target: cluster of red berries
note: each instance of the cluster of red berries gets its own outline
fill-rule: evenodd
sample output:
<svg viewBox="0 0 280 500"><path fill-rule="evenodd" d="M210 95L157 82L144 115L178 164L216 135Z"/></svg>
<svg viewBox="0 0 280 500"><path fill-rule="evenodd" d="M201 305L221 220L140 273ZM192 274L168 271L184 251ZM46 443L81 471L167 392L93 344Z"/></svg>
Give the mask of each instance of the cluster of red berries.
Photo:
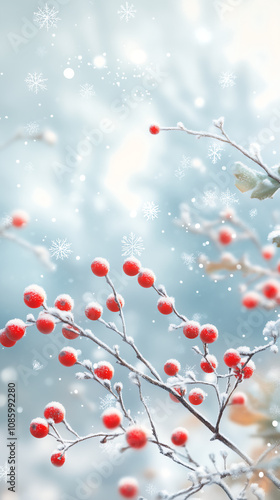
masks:
<svg viewBox="0 0 280 500"><path fill-rule="evenodd" d="M254 291L250 291L245 294L242 299L242 305L248 309L252 309L257 307L262 304L263 300L261 295L262 294L267 300L273 301L277 304L280 304L280 282L276 280L271 279L263 283L261 287L261 293ZM280 265L279 270L280 272Z"/></svg>
<svg viewBox="0 0 280 500"><path fill-rule="evenodd" d="M40 439L45 437L49 434L49 430L50 424L57 424L63 422L65 418L65 409L61 403L55 402L51 402L45 407L44 414L44 418L39 417L32 420L30 424L30 433L36 438ZM51 456L51 463L57 467L61 467L65 462L65 454L59 450L55 450Z"/></svg>

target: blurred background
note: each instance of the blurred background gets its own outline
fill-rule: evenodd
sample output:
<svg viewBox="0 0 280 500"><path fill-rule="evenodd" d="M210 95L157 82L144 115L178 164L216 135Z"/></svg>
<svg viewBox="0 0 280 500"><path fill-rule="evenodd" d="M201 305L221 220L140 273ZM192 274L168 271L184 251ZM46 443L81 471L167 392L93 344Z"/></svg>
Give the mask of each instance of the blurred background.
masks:
<svg viewBox="0 0 280 500"><path fill-rule="evenodd" d="M123 259L133 251L145 266L154 270L158 283L164 283L169 294L176 298L177 309L190 318L216 324L220 333L220 340L213 350L217 357L234 344L258 345L263 341L262 330L267 320L277 318L277 311L248 312L241 307L238 286L243 277L216 282L210 280L196 264L196 258L202 251L215 258L218 252L205 238L188 233L173 222L180 216L180 205L186 201L201 218L214 219L221 209L231 207L257 233L264 244L274 224L272 213L279 205L278 197L261 202L237 191L231 171L232 162L242 159L236 151L224 146L217 159L213 155L213 141L191 137L177 132L163 132L156 136L149 135L149 125L176 126L178 121L195 130L212 130L212 120L224 115L226 129L230 136L245 147L258 141L267 164L276 165L279 156L280 86L279 57L279 2L271 0L268 5L262 0L218 1L196 0L115 2L60 0L45 2L6 2L2 9L1 77L1 185L0 216L3 226L14 209L24 209L31 219L26 228L9 230L35 246L43 246L49 250L55 270L50 270L32 252L5 238L0 238L1 266L1 328L12 317L25 318L28 311L22 300L24 287L35 282L47 290L49 306L59 293L69 293L75 300L75 320L83 326L91 327L84 314L85 304L96 299L104 306L109 292L104 281L93 276L89 267L94 257L103 256L110 261L112 278L118 291L126 298L125 313L129 333L162 375L165 359L176 356L184 369L193 368L198 361L181 331L168 332L169 319L160 315L156 308L157 297L153 290L140 289L135 279L126 277L122 272ZM105 447L94 441L82 443L70 450L63 468L57 469L50 464L50 456L56 445L52 439L36 440L29 433L30 420L43 414L44 406L51 401L59 401L65 406L69 422L81 435L99 430L101 411L111 403L99 386L88 381L75 381L75 368L67 369L58 363L57 355L64 343L60 327L46 339L32 327L23 340L12 349L1 348L0 384L1 434L0 465L0 486L3 500L9 499L5 482L7 382L17 382L18 491L12 498L66 500L117 497L116 484L125 474L138 477L142 496L152 500L158 490L175 491L187 485L183 470L160 456L151 445L141 452L119 453L117 446ZM266 353L258 358L258 376L243 389L251 394L253 416L245 428L225 415L224 431L249 453L255 454L277 435L279 412L279 357ZM161 436L168 442L173 427L185 425L190 431L189 447L194 457L209 465L208 452L221 450L220 446L209 442L210 435L178 405L170 403L169 398L144 384L143 390L151 405ZM146 420L138 399L137 391L124 369L116 366L115 380L123 380L125 403L141 423ZM77 339L71 344L94 362L109 357L85 340ZM261 263L259 252L247 241L235 247L238 255L247 252L254 263ZM214 421L217 409L211 392L204 406L205 414ZM112 345L117 342L109 331L95 324L95 333ZM107 321L117 320L111 312L105 314ZM277 498L277 492L269 491L266 498ZM214 200L209 202L209 192L215 193Z"/></svg>

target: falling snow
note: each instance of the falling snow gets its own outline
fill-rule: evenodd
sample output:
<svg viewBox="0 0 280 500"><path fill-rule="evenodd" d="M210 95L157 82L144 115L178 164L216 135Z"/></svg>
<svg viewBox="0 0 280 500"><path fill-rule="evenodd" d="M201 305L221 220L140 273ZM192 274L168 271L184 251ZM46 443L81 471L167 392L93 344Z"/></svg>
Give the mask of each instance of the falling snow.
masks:
<svg viewBox="0 0 280 500"><path fill-rule="evenodd" d="M227 191L221 193L219 197L221 203L223 207L227 208L232 207L232 205L239 202L238 198L237 198L235 193L231 193L229 189L225 190Z"/></svg>
<svg viewBox="0 0 280 500"><path fill-rule="evenodd" d="M186 156L187 155L183 155L183 156L178 167L175 171L175 176L180 180L185 176L186 172L187 169L191 167L191 158Z"/></svg>
<svg viewBox="0 0 280 500"><path fill-rule="evenodd" d="M51 256L56 258L56 260L59 259L63 260L64 258L68 258L69 256L72 252L71 248L70 250L71 243L67 243L66 239L63 240L57 239L54 241L52 241L52 245L49 249Z"/></svg>
<svg viewBox="0 0 280 500"><path fill-rule="evenodd" d="M249 213L250 217L253 218L257 215L258 211L255 207L254 209L251 209Z"/></svg>
<svg viewBox="0 0 280 500"><path fill-rule="evenodd" d="M204 205L212 208L215 207L218 199L217 193L215 191L211 190L207 191L206 190L203 194L203 201Z"/></svg>
<svg viewBox="0 0 280 500"><path fill-rule="evenodd" d="M36 73L28 73L28 75L25 81L27 84L28 90L32 91L36 94L41 90L43 91L47 89L45 82L48 80L41 77L43 77L42 73L38 73L34 72Z"/></svg>
<svg viewBox="0 0 280 500"><path fill-rule="evenodd" d="M46 27L47 31L51 28L57 28L57 23L60 19L57 16L57 15L59 11L56 11L54 7L50 8L49 7L47 3L46 3L44 8L39 7L37 12L34 12L34 19L33 17L34 22L38 25L40 29Z"/></svg>
<svg viewBox="0 0 280 500"><path fill-rule="evenodd" d="M105 410L111 407L116 401L114 397L110 394L108 394L104 397L99 397L100 401L100 405L99 405L101 410Z"/></svg>
<svg viewBox="0 0 280 500"><path fill-rule="evenodd" d="M95 93L93 86L93 85L86 83L82 85L80 85L80 94L83 98L88 99L92 97Z"/></svg>
<svg viewBox="0 0 280 500"><path fill-rule="evenodd" d="M184 252L181 256L183 263L187 266L191 266L191 265L196 263L196 257L194 253L188 254Z"/></svg>
<svg viewBox="0 0 280 500"><path fill-rule="evenodd" d="M35 121L31 122L29 122L24 128L29 135L34 135L38 133L39 129L39 124Z"/></svg>
<svg viewBox="0 0 280 500"><path fill-rule="evenodd" d="M136 10L134 9L134 5L127 2L125 2L125 5L121 5L120 9L118 12L119 15L121 20L125 20L127 22L131 19L135 17Z"/></svg>
<svg viewBox="0 0 280 500"><path fill-rule="evenodd" d="M229 72L222 72L219 77L219 83L222 88L224 88L231 87L235 85L236 75L233 74L235 73Z"/></svg>
<svg viewBox="0 0 280 500"><path fill-rule="evenodd" d="M43 367L42 363L41 365L39 361L35 360L34 360L32 364L32 366L33 370L37 371L43 368Z"/></svg>
<svg viewBox="0 0 280 500"><path fill-rule="evenodd" d="M141 236L137 236L133 233L132 232L127 236L123 236L122 241L121 239L122 247L122 256L132 257L133 256L140 256L141 254L145 249L143 245L143 240Z"/></svg>
<svg viewBox="0 0 280 500"><path fill-rule="evenodd" d="M142 210L143 212L144 217L148 220L153 220L157 218L160 211L158 205L155 205L154 202L146 202L144 205Z"/></svg>
<svg viewBox="0 0 280 500"><path fill-rule="evenodd" d="M211 160L213 164L216 164L218 160L222 159L221 158L221 151L223 151L223 149L219 144L215 143L214 143L210 145L208 149L208 156Z"/></svg>

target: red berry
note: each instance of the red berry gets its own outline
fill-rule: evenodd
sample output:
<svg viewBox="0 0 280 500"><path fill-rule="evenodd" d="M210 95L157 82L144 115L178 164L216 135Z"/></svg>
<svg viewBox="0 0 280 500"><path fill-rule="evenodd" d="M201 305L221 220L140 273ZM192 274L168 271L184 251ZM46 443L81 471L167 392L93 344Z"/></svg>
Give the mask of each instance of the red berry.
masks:
<svg viewBox="0 0 280 500"><path fill-rule="evenodd" d="M31 308L37 308L43 305L43 304L46 299L46 294L43 288L37 285L29 285L24 291L24 301L27 306Z"/></svg>
<svg viewBox="0 0 280 500"><path fill-rule="evenodd" d="M173 307L174 301L172 298L168 297L162 297L160 298L159 299L157 305L159 312L165 315L171 314L173 311Z"/></svg>
<svg viewBox="0 0 280 500"><path fill-rule="evenodd" d="M54 330L55 326L55 322L53 318L50 314L44 312L40 314L36 322L37 329L42 333L45 334L49 334Z"/></svg>
<svg viewBox="0 0 280 500"><path fill-rule="evenodd" d="M141 268L141 264L139 260L133 257L127 258L123 265L123 270L126 275L130 276L134 276L138 275Z"/></svg>
<svg viewBox="0 0 280 500"><path fill-rule="evenodd" d="M174 429L173 434L172 432L171 439L172 443L176 446L181 446L185 445L188 439L188 433L186 429L182 427L177 427L179 428Z"/></svg>
<svg viewBox="0 0 280 500"><path fill-rule="evenodd" d="M169 376L174 376L178 373L181 368L181 366L179 362L175 359L170 359L165 363L164 368L165 373Z"/></svg>
<svg viewBox="0 0 280 500"><path fill-rule="evenodd" d="M65 456L64 454L63 456L61 451L55 451L51 456L51 462L54 466L59 467L63 466L63 465L65 462Z"/></svg>
<svg viewBox="0 0 280 500"><path fill-rule="evenodd" d="M114 373L114 369L111 363L105 361L101 361L94 365L94 374L99 378L103 380L111 380L113 377Z"/></svg>
<svg viewBox="0 0 280 500"><path fill-rule="evenodd" d="M14 319L8 321L5 326L5 333L9 340L13 341L17 341L23 337L25 333L26 327L24 322L20 319Z"/></svg>
<svg viewBox="0 0 280 500"><path fill-rule="evenodd" d="M64 347L60 352L58 357L61 364L68 367L73 366L76 362L78 357L77 352L74 348L70 347Z"/></svg>
<svg viewBox="0 0 280 500"><path fill-rule="evenodd" d="M231 229L226 227L224 227L220 229L218 236L219 242L223 245L227 245L231 243L233 238L233 234Z"/></svg>
<svg viewBox="0 0 280 500"><path fill-rule="evenodd" d="M154 272L149 269L144 269L142 268L138 276L138 282L141 286L145 288L149 288L152 287L155 281L155 277Z"/></svg>
<svg viewBox="0 0 280 500"><path fill-rule="evenodd" d="M275 247L272 245L268 245L262 248L262 257L266 260L270 260L274 257L275 253Z"/></svg>
<svg viewBox="0 0 280 500"><path fill-rule="evenodd" d="M233 405L245 405L247 402L247 397L245 393L241 392L235 392L230 400L230 403Z"/></svg>
<svg viewBox="0 0 280 500"><path fill-rule="evenodd" d="M103 277L107 275L109 271L110 268L109 263L106 259L102 258L95 258L91 265L91 269L93 273L94 274L99 277Z"/></svg>
<svg viewBox="0 0 280 500"><path fill-rule="evenodd" d="M144 447L147 443L148 437L146 430L142 427L138 425L133 425L128 428L126 432L126 440L128 444L131 448L139 449Z"/></svg>
<svg viewBox="0 0 280 500"><path fill-rule="evenodd" d="M235 367L234 370L235 375L240 381L242 378L246 379L250 378L253 374L255 370L255 363L251 360L244 366L246 362L246 359L244 358L242 359L241 360L240 367Z"/></svg>
<svg viewBox="0 0 280 500"><path fill-rule="evenodd" d="M11 347L15 345L16 343L16 341L13 341L8 338L6 334L5 329L0 335L0 344L5 347Z"/></svg>
<svg viewBox="0 0 280 500"><path fill-rule="evenodd" d="M214 325L210 324L204 324L206 325L202 325L200 332L200 338L203 343L212 343L217 340L218 336L218 331L216 327Z"/></svg>
<svg viewBox="0 0 280 500"><path fill-rule="evenodd" d="M277 270L280 274L280 260L277 265Z"/></svg>
<svg viewBox="0 0 280 500"><path fill-rule="evenodd" d="M30 426L30 431L33 436L37 438L43 438L48 435L49 429L49 425L47 421L43 418L38 417L32 420Z"/></svg>
<svg viewBox="0 0 280 500"><path fill-rule="evenodd" d="M184 335L188 338L191 339L192 339L196 338L199 334L200 329L201 327L199 323L195 321L189 321L188 323L184 325L183 330Z"/></svg>
<svg viewBox="0 0 280 500"><path fill-rule="evenodd" d="M242 301L243 306L247 308L248 309L252 309L258 306L260 301L260 295L255 292L248 292L243 296Z"/></svg>
<svg viewBox="0 0 280 500"><path fill-rule="evenodd" d="M186 393L186 389L182 387L173 387L174 390L178 393L178 397L169 392L169 395L170 397L173 402L179 403L180 401L179 397L181 397L185 395Z"/></svg>
<svg viewBox="0 0 280 500"><path fill-rule="evenodd" d="M60 294L56 299L54 304L57 309L64 311L69 311L73 309L74 305L74 301L69 294Z"/></svg>
<svg viewBox="0 0 280 500"><path fill-rule="evenodd" d="M213 373L216 368L217 368L218 364L216 357L213 355L208 354L207 357L202 359L200 365L201 369L206 373Z"/></svg>
<svg viewBox="0 0 280 500"><path fill-rule="evenodd" d="M241 359L241 357L238 351L234 349L228 349L225 353L223 358L226 365L231 368L235 367L240 363Z"/></svg>
<svg viewBox="0 0 280 500"><path fill-rule="evenodd" d="M132 477L124 477L119 481L118 486L118 490L119 494L125 498L135 498L138 494L139 489L137 480Z"/></svg>
<svg viewBox="0 0 280 500"><path fill-rule="evenodd" d="M61 403L57 402L51 402L45 407L44 412L44 416L48 421L48 419L52 419L56 424L61 422L64 420L65 416L65 409L63 405Z"/></svg>
<svg viewBox="0 0 280 500"><path fill-rule="evenodd" d="M160 127L158 125L154 124L150 126L149 130L151 134L155 135L159 133L160 131Z"/></svg>
<svg viewBox="0 0 280 500"><path fill-rule="evenodd" d="M204 391L198 388L195 388L190 391L188 398L191 404L195 405L199 405L204 401L205 395Z"/></svg>
<svg viewBox="0 0 280 500"><path fill-rule="evenodd" d="M12 220L12 225L15 227L20 228L26 226L29 221L29 216L25 211L21 210L16 210L11 214Z"/></svg>
<svg viewBox="0 0 280 500"><path fill-rule="evenodd" d="M265 294L263 295L269 299L274 299L277 295L279 291L279 284L275 281L269 281L265 283L262 289L262 293Z"/></svg>
<svg viewBox="0 0 280 500"><path fill-rule="evenodd" d="M118 304L115 298L114 294L110 294L107 299L106 304L107 308L112 312L118 312L120 309ZM125 302L123 297L119 294L117 294L117 298L121 308L123 307Z"/></svg>
<svg viewBox="0 0 280 500"><path fill-rule="evenodd" d="M79 336L79 332L76 327L70 326L62 328L62 333L65 338L70 339L70 340L75 339Z"/></svg>
<svg viewBox="0 0 280 500"><path fill-rule="evenodd" d="M103 309L101 305L100 305L96 302L91 302L86 306L85 310L85 314L89 320L98 320L101 316L103 312Z"/></svg>
<svg viewBox="0 0 280 500"><path fill-rule="evenodd" d="M102 416L102 420L105 427L109 429L114 429L120 426L123 416L122 418L122 413L116 408L108 408L103 412Z"/></svg>

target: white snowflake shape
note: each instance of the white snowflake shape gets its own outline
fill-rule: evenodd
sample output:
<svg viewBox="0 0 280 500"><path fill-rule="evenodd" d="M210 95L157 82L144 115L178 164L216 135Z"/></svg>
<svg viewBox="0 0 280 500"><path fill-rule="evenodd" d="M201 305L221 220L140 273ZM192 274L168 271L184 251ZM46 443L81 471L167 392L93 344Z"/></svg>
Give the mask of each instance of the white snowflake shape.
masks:
<svg viewBox="0 0 280 500"><path fill-rule="evenodd" d="M145 249L143 245L143 241L142 237L138 237L132 232L127 236L123 236L122 241L121 239L122 247L122 256L126 256L130 257L135 256L135 255L140 256L141 254Z"/></svg>
<svg viewBox="0 0 280 500"><path fill-rule="evenodd" d="M142 209L144 217L148 220L153 220L156 218L158 218L158 214L160 211L158 205L155 205L154 202L147 202L143 205L143 209Z"/></svg>
<svg viewBox="0 0 280 500"><path fill-rule="evenodd" d="M203 194L203 202L205 206L214 207L216 206L217 201L218 197L216 192L211 190L207 191L206 190Z"/></svg>
<svg viewBox="0 0 280 500"><path fill-rule="evenodd" d="M187 266L191 266L191 265L196 263L196 257L194 253L188 254L184 252L181 256L182 259L184 264Z"/></svg>
<svg viewBox="0 0 280 500"><path fill-rule="evenodd" d="M10 471L10 469L7 463L7 462L2 466L0 466L0 482L2 481L7 482L8 478L8 474Z"/></svg>
<svg viewBox="0 0 280 500"><path fill-rule="evenodd" d="M25 81L27 84L28 90L33 91L36 95L41 89L42 91L47 89L45 82L48 80L41 77L43 77L42 73L37 74L39 73L33 72L35 73L28 73L28 75Z"/></svg>
<svg viewBox="0 0 280 500"><path fill-rule="evenodd" d="M29 135L34 135L38 133L39 129L39 124L35 121L31 122L30 122L24 127L26 131Z"/></svg>
<svg viewBox="0 0 280 500"><path fill-rule="evenodd" d="M175 170L175 176L180 180L185 176L186 170L186 169L190 168L190 166L191 158L186 156L187 155L183 155L182 159L181 159L179 167Z"/></svg>
<svg viewBox="0 0 280 500"><path fill-rule="evenodd" d="M175 171L175 176L180 180L184 177L186 172L185 171L186 169L181 166L179 166Z"/></svg>
<svg viewBox="0 0 280 500"><path fill-rule="evenodd" d="M39 361L35 360L34 360L32 364L33 370L37 371L43 368L43 366L42 363L41 365Z"/></svg>
<svg viewBox="0 0 280 500"><path fill-rule="evenodd" d="M182 167L182 168L186 169L190 167L191 165L191 158L186 156L187 155L183 155L181 160L180 163Z"/></svg>
<svg viewBox="0 0 280 500"><path fill-rule="evenodd" d="M54 241L52 241L52 245L49 249L51 256L56 258L56 260L59 259L63 260L64 258L68 258L72 250L70 249L71 243L67 243L66 239L63 240L57 239Z"/></svg>
<svg viewBox="0 0 280 500"><path fill-rule="evenodd" d="M83 98L88 99L92 97L95 93L93 86L93 85L86 83L82 85L80 85L80 94Z"/></svg>
<svg viewBox="0 0 280 500"><path fill-rule="evenodd" d="M147 484L146 489L147 494L153 496L158 492L158 490L152 483L148 483L150 484Z"/></svg>
<svg viewBox="0 0 280 500"><path fill-rule="evenodd" d="M230 207L235 203L239 203L239 201L236 197L236 195L235 193L231 193L229 189L225 190L227 191L221 193L219 197L221 203L225 208L229 208Z"/></svg>
<svg viewBox="0 0 280 500"><path fill-rule="evenodd" d="M235 85L236 75L233 74L235 73L229 72L222 72L219 77L219 83L222 88L224 88L231 87Z"/></svg>
<svg viewBox="0 0 280 500"><path fill-rule="evenodd" d="M12 218L10 214L4 214L2 218L1 219L0 225L6 227L11 225L12 223Z"/></svg>
<svg viewBox="0 0 280 500"><path fill-rule="evenodd" d="M120 9L118 12L119 15L121 20L123 20L123 19L127 22L131 19L135 17L136 10L134 9L134 5L127 2L125 2L125 5L121 5Z"/></svg>
<svg viewBox="0 0 280 500"><path fill-rule="evenodd" d="M54 7L50 8L49 7L47 3L46 3L44 8L38 7L38 11L34 13L34 17L33 19L36 24L38 24L40 29L46 27L47 31L51 28L57 28L57 23L60 19L57 16L57 15L59 11L56 11Z"/></svg>
<svg viewBox="0 0 280 500"><path fill-rule="evenodd" d="M253 218L257 215L258 211L255 207L254 209L251 209L249 213L251 218Z"/></svg>
<svg viewBox="0 0 280 500"><path fill-rule="evenodd" d="M109 408L114 405L116 401L114 397L110 394L108 394L104 397L99 397L100 401L100 408L101 410L105 410Z"/></svg>
<svg viewBox="0 0 280 500"><path fill-rule="evenodd" d="M221 151L223 151L223 148L219 145L221 144L213 143L209 146L208 151L208 156L211 160L213 164L216 164L219 159L220 161L221 157Z"/></svg>

